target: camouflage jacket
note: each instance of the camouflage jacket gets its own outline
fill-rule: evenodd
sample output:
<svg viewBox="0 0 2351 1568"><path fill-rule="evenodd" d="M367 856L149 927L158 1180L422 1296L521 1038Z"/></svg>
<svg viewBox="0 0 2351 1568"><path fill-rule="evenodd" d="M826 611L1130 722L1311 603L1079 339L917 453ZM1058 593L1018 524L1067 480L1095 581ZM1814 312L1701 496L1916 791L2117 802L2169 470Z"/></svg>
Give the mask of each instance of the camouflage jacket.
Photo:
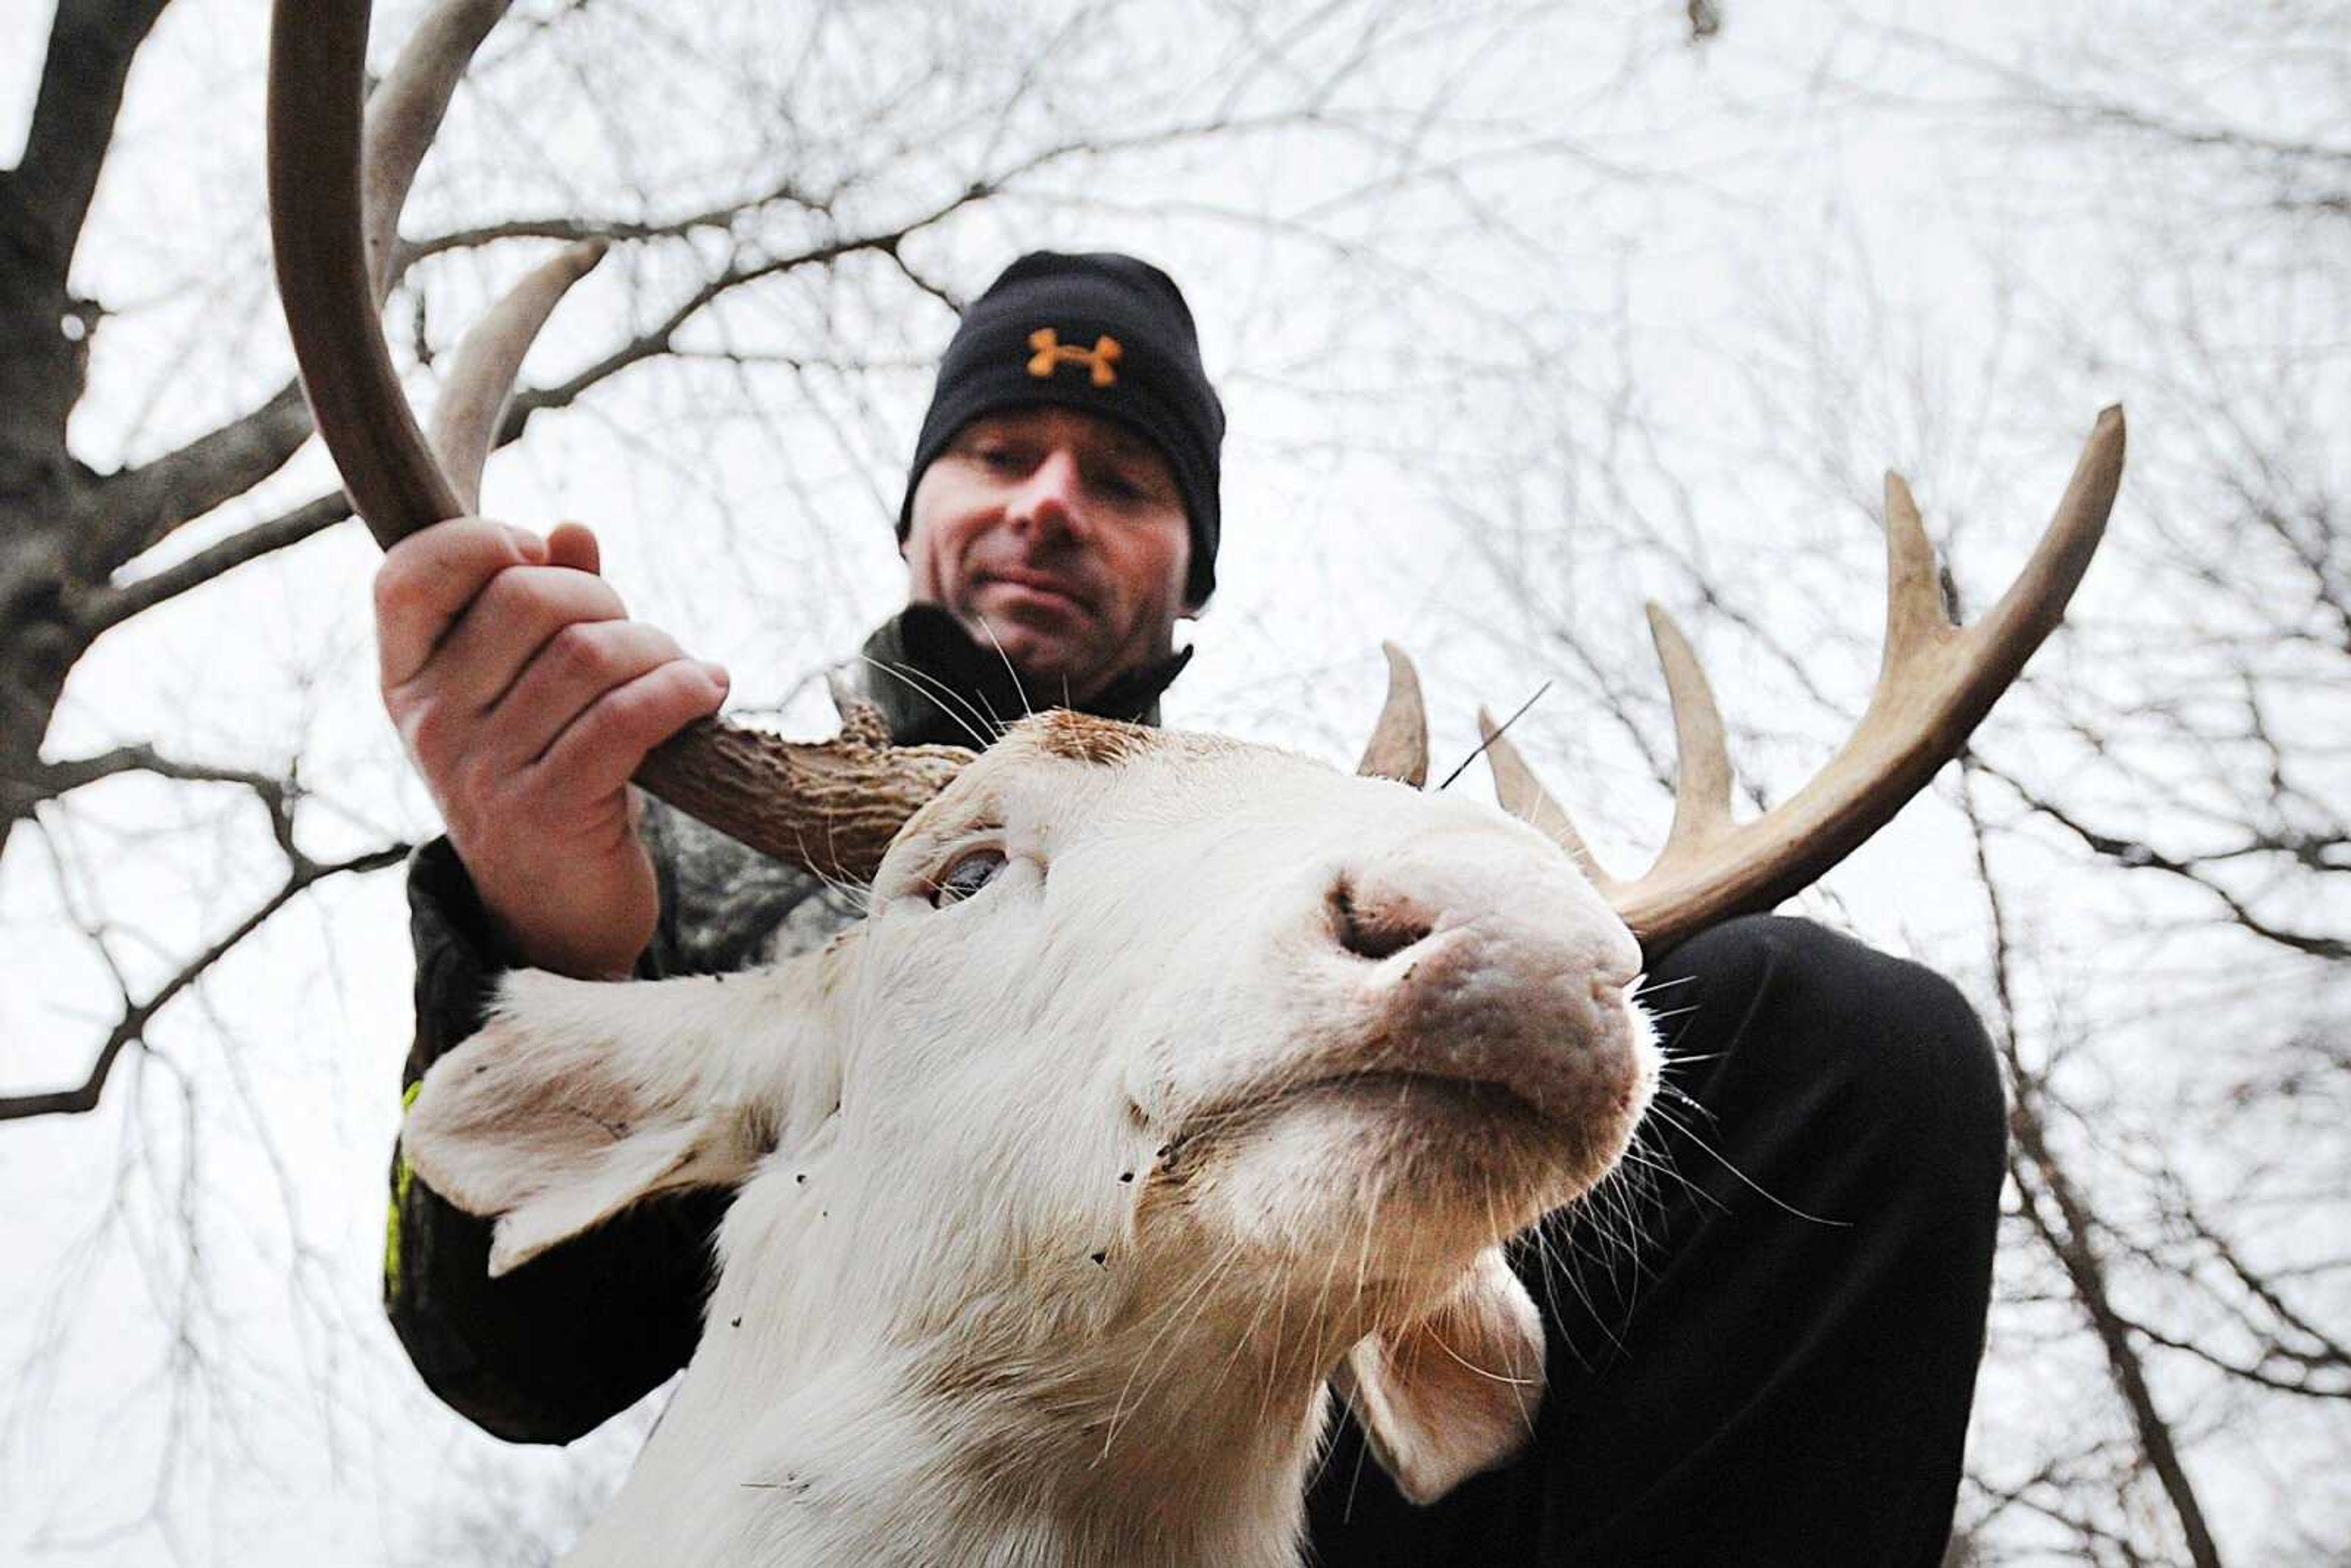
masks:
<svg viewBox="0 0 2351 1568"><path fill-rule="evenodd" d="M492 1433L514 1441L568 1442L624 1408L684 1364L697 1342L710 1275L712 1238L731 1194L695 1193L653 1199L494 1281L487 1276L488 1223L451 1207L394 1157L384 1272L385 1303L396 1333L425 1382L446 1403ZM660 878L661 907L655 936L637 968L641 977L737 970L813 948L858 916L855 900L806 873L768 859L663 805L648 800L641 828ZM897 742L968 744L1027 706L998 653L977 646L944 612L916 604L871 637L846 684L881 708ZM416 958L414 1041L402 1075L407 1096L434 1061L479 1028L496 979L508 965L463 864L444 838L420 849L410 863L411 926ZM1085 706L1099 715L1156 724L1158 698L1188 660L1188 651L1119 682Z"/></svg>

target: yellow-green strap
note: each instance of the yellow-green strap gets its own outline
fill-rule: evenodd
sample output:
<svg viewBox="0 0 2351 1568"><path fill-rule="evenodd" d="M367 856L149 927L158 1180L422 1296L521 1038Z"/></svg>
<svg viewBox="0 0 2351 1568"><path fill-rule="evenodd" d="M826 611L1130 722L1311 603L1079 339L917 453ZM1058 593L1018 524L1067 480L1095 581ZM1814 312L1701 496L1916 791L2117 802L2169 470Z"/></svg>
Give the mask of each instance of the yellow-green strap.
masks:
<svg viewBox="0 0 2351 1568"><path fill-rule="evenodd" d="M397 1298L400 1281L402 1211L413 1180L413 1171L402 1148L397 1153L387 1222L384 1266L384 1285L387 1300ZM403 1114L413 1104L423 1086L421 1078L405 1088L402 1099Z"/></svg>

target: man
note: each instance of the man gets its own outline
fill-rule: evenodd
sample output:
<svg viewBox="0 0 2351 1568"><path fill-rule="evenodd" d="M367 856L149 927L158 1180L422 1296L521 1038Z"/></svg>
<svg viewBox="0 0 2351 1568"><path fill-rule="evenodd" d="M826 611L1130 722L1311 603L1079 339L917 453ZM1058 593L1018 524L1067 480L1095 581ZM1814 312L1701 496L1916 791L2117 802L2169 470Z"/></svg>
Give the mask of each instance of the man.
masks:
<svg viewBox="0 0 2351 1568"><path fill-rule="evenodd" d="M1321 1563L1936 1563L1947 1535L1984 1317L2003 1142L2001 1091L1980 1029L1943 981L1800 921L1731 921L1657 960L1649 988L1678 1066L1614 1201L1554 1219L1520 1261L1547 1322L1551 1389L1524 1456L1424 1511L1402 1501L1346 1427L1309 1500ZM593 536L569 524L543 540L475 518L428 529L387 555L377 592L386 702L450 827L412 866L418 1026L407 1082L474 1028L496 973L526 963L585 977L729 969L815 945L854 915L830 890L629 793L624 783L649 747L724 700L725 675L626 614L599 577ZM1018 260L967 313L944 359L898 519L911 603L867 643L863 683L901 742L960 739L1035 700L1147 723L1184 663L1171 631L1214 591L1222 410L1201 369L1192 317L1172 281L1133 257L1037 254ZM396 1166L386 1298L396 1329L431 1386L484 1427L516 1440L568 1441L634 1400L692 1354L722 1194L652 1202L493 1282L485 1224L455 1212Z"/></svg>

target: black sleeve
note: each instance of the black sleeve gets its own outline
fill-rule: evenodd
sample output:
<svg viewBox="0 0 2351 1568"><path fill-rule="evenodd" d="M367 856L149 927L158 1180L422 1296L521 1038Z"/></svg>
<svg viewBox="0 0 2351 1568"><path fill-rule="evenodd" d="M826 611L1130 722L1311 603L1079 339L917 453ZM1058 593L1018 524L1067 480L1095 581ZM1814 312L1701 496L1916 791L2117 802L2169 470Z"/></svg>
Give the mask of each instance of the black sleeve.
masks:
<svg viewBox="0 0 2351 1568"><path fill-rule="evenodd" d="M630 1405L684 1364L698 1340L713 1237L731 1194L693 1193L652 1199L494 1281L486 1274L491 1222L460 1212L434 1193L394 1155L385 1262L385 1303L395 1332L427 1385L447 1404L491 1433L512 1441L562 1443L582 1435ZM471 880L445 839L421 849L410 866L411 926L416 954L415 1039L403 1072L404 1101L434 1061L478 1029L504 963ZM649 975L665 972L672 942L661 937L643 967ZM675 900L664 895L664 927Z"/></svg>

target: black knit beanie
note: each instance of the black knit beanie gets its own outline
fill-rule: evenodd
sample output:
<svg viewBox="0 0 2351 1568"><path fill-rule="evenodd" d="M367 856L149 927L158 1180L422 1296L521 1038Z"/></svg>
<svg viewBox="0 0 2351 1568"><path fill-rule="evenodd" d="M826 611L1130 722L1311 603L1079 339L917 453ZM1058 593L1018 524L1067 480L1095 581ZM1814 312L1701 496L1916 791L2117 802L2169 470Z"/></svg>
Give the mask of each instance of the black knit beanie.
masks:
<svg viewBox="0 0 2351 1568"><path fill-rule="evenodd" d="M976 416L1019 407L1050 403L1121 421L1151 440L1166 459L1186 507L1192 541L1186 599L1203 604L1213 590L1220 517L1217 485L1224 411L1202 368L1195 323L1179 288L1161 269L1130 256L1109 253L1070 255L1039 251L1018 258L967 311L943 358L909 475L896 529L902 544L911 527L914 491L925 471Z"/></svg>

